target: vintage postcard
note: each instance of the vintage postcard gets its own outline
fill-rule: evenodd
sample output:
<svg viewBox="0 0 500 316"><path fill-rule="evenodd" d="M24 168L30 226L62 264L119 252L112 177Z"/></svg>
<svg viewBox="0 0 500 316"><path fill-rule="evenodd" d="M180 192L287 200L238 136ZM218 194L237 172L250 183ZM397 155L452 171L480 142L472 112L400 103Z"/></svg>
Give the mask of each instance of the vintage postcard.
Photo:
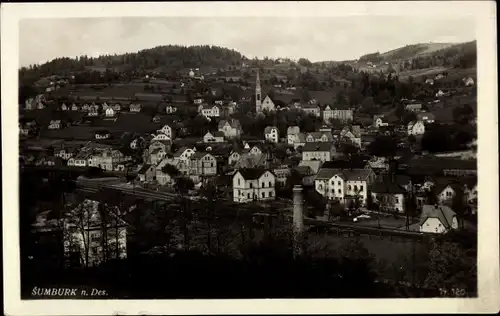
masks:
<svg viewBox="0 0 500 316"><path fill-rule="evenodd" d="M496 25L495 3L486 1L386 2L229 2L1 4L3 229L5 314L12 315L278 314L499 312L498 171Z"/></svg>

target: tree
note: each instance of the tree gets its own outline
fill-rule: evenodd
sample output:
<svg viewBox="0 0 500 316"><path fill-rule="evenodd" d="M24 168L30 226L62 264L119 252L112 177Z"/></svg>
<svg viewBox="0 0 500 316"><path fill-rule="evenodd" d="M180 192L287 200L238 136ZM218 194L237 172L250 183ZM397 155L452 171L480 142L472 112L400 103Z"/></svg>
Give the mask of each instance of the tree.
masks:
<svg viewBox="0 0 500 316"><path fill-rule="evenodd" d="M312 65L312 64L308 59L304 58L301 58L296 62L300 65L306 67L311 67Z"/></svg>
<svg viewBox="0 0 500 316"><path fill-rule="evenodd" d="M464 223L464 218L466 211L466 197L464 194L463 190L461 188L456 190L452 200L451 206L453 210L457 215L457 218L460 225L463 229Z"/></svg>
<svg viewBox="0 0 500 316"><path fill-rule="evenodd" d="M378 136L374 141L370 143L367 147L368 152L373 155L379 157L391 157L395 156L397 149L397 144L394 138L390 136Z"/></svg>
<svg viewBox="0 0 500 316"><path fill-rule="evenodd" d="M406 221L405 225L407 230L409 230L410 222L410 218L414 218L417 214L417 205L415 197L412 193L410 196L406 197L405 202L405 209Z"/></svg>

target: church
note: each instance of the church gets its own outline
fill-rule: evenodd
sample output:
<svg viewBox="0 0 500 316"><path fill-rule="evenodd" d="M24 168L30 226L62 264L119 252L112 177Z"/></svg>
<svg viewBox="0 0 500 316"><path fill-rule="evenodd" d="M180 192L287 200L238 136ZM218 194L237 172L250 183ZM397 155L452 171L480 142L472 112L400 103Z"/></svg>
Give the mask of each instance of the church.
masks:
<svg viewBox="0 0 500 316"><path fill-rule="evenodd" d="M262 100L262 91L260 81L260 77L259 72L257 72L256 85L255 91L256 113L267 111L271 112L277 110L274 108L276 108L274 103L268 95Z"/></svg>

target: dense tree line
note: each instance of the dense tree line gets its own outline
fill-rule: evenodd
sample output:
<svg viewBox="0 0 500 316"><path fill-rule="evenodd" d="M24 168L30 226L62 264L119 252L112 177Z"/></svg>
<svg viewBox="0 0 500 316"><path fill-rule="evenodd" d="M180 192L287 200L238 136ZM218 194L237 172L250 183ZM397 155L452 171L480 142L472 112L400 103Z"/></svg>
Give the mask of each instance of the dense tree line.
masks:
<svg viewBox="0 0 500 316"><path fill-rule="evenodd" d="M83 71L90 67L96 67L113 68L117 66L128 66L121 70L150 70L158 67L162 67L174 69L191 68L198 68L204 66L208 66L218 68L225 68L228 66L240 66L242 61L246 59L242 54L236 51L216 46L190 46L168 45L142 50L136 53L130 53L118 55L104 55L97 57L81 56L73 58L66 57L53 59L52 61L39 65L31 65L20 69L20 80L35 80L56 74L61 74L73 72Z"/></svg>

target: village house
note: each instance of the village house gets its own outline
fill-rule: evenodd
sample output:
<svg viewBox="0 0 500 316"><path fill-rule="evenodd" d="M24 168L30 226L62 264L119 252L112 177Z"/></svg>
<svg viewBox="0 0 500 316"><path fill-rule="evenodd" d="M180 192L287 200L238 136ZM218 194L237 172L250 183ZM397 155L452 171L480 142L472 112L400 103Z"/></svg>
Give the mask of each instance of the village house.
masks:
<svg viewBox="0 0 500 316"><path fill-rule="evenodd" d="M387 178L384 178L379 181L374 182L371 186L371 191L373 202L377 204L380 211L385 212L405 213L405 196L407 192L405 188Z"/></svg>
<svg viewBox="0 0 500 316"><path fill-rule="evenodd" d="M306 104L302 106L302 111L306 113L307 115L311 115L316 117L320 117L321 115L321 113L319 105L315 104Z"/></svg>
<svg viewBox="0 0 500 316"><path fill-rule="evenodd" d="M171 138L167 135L163 133L160 131L153 137L152 141L171 141Z"/></svg>
<svg viewBox="0 0 500 316"><path fill-rule="evenodd" d="M279 131L277 127L273 126L269 126L264 129L264 135L266 140L273 143L278 143L279 141Z"/></svg>
<svg viewBox="0 0 500 316"><path fill-rule="evenodd" d="M81 167L87 167L88 160L92 155L92 153L88 150L82 150L74 157L72 157L68 159L67 164L68 166Z"/></svg>
<svg viewBox="0 0 500 316"><path fill-rule="evenodd" d="M80 108L77 104L73 103L71 107L71 111L80 111Z"/></svg>
<svg viewBox="0 0 500 316"><path fill-rule="evenodd" d="M165 108L166 113L168 114L172 114L177 112L177 107L173 106L169 104L169 106L168 104Z"/></svg>
<svg viewBox="0 0 500 316"><path fill-rule="evenodd" d="M435 96L437 97L450 96L450 92L445 92L444 90L440 89L439 88L438 92L436 92Z"/></svg>
<svg viewBox="0 0 500 316"><path fill-rule="evenodd" d="M311 132L313 133L308 133L307 132L305 141L308 142L333 142L333 136L331 132Z"/></svg>
<svg viewBox="0 0 500 316"><path fill-rule="evenodd" d="M242 132L241 126L239 121L235 119L231 119L229 120L221 120L218 125L218 130L223 133L226 138L239 138Z"/></svg>
<svg viewBox="0 0 500 316"><path fill-rule="evenodd" d="M194 100L193 98L193 103L197 105L199 105L203 103L204 101L204 99L202 98L195 98Z"/></svg>
<svg viewBox="0 0 500 316"><path fill-rule="evenodd" d="M103 150L96 150L88 159L87 166L92 167L96 167L104 170L113 171L117 164L121 163L125 160L125 156L119 150L105 149Z"/></svg>
<svg viewBox="0 0 500 316"><path fill-rule="evenodd" d="M426 124L431 124L435 122L435 116L433 113L427 112L419 112L421 113L417 113L417 119L418 121L422 121Z"/></svg>
<svg viewBox="0 0 500 316"><path fill-rule="evenodd" d="M285 185L287 180L291 173L291 169L288 166L284 165L273 169L273 173L275 176L276 181L277 185L278 183L282 186L284 186Z"/></svg>
<svg viewBox="0 0 500 316"><path fill-rule="evenodd" d="M142 105L137 103L131 103L129 107L129 111L132 112L136 113L141 112L142 108Z"/></svg>
<svg viewBox="0 0 500 316"><path fill-rule="evenodd" d="M367 199L369 187L376 177L374 172L370 169L339 169L321 168L316 177L314 184L316 191L323 196L331 200L336 200L347 205L348 201L358 199L362 206L365 204Z"/></svg>
<svg viewBox="0 0 500 316"><path fill-rule="evenodd" d="M103 103L102 104L102 109L105 113L108 108L113 108L111 107L105 102Z"/></svg>
<svg viewBox="0 0 500 316"><path fill-rule="evenodd" d="M413 112L417 112L422 110L422 104L420 103L410 103L405 106L405 110Z"/></svg>
<svg viewBox="0 0 500 316"><path fill-rule="evenodd" d="M175 131L172 127L167 124L166 124L159 130L157 130L157 133L160 133L165 135L170 139L174 139L175 135Z"/></svg>
<svg viewBox="0 0 500 316"><path fill-rule="evenodd" d="M465 86L472 86L474 85L474 81L472 77L464 77L463 80Z"/></svg>
<svg viewBox="0 0 500 316"><path fill-rule="evenodd" d="M167 168L163 168L167 165L169 165L169 159L164 159L156 166L155 171L155 178L158 184L164 186L172 186L174 183L174 175L165 170Z"/></svg>
<svg viewBox="0 0 500 316"><path fill-rule="evenodd" d="M158 124L156 123L160 123L161 119L161 116L160 115L156 115L152 118L152 122Z"/></svg>
<svg viewBox="0 0 500 316"><path fill-rule="evenodd" d="M425 233L432 233L443 234L448 232L452 230L458 229L458 222L456 214L450 207L443 205L436 206L432 205L423 205L422 209L421 218L419 225L419 231Z"/></svg>
<svg viewBox="0 0 500 316"><path fill-rule="evenodd" d="M225 142L224 136L225 136L223 132L217 131L213 132L207 132L203 137L203 142L206 143L221 143Z"/></svg>
<svg viewBox="0 0 500 316"><path fill-rule="evenodd" d="M115 116L115 112L113 108L112 107L108 107L105 111L105 116L108 117L113 117Z"/></svg>
<svg viewBox="0 0 500 316"><path fill-rule="evenodd" d="M154 180L155 180L156 174L156 170L154 165L149 164L146 164L142 165L138 172L138 180L141 182L150 182Z"/></svg>
<svg viewBox="0 0 500 316"><path fill-rule="evenodd" d="M373 119L373 126L377 128L385 126L388 126L388 123L383 121L384 117L383 115L375 115Z"/></svg>
<svg viewBox="0 0 500 316"><path fill-rule="evenodd" d="M186 162L189 162L190 158L195 152L193 149L185 147L182 147L176 151L173 156L174 160L178 160Z"/></svg>
<svg viewBox="0 0 500 316"><path fill-rule="evenodd" d="M287 128L287 143L290 145L292 145L299 140L298 136L300 133L300 128L297 126L291 126Z"/></svg>
<svg viewBox="0 0 500 316"><path fill-rule="evenodd" d="M221 117L220 116L221 112L219 106L215 105L201 104L198 109L199 113L207 118Z"/></svg>
<svg viewBox="0 0 500 316"><path fill-rule="evenodd" d="M433 78L436 80L440 80L446 77L445 76L445 75L441 73L439 74L438 74Z"/></svg>
<svg viewBox="0 0 500 316"><path fill-rule="evenodd" d="M341 131L339 135L340 139L340 140L345 141L359 148L361 148L361 129L359 125L353 125L351 126L345 126Z"/></svg>
<svg viewBox="0 0 500 316"><path fill-rule="evenodd" d="M336 155L336 151L335 147L332 143L324 142L306 142L302 149L302 160L306 161L309 160L330 161Z"/></svg>
<svg viewBox="0 0 500 316"><path fill-rule="evenodd" d="M117 103L112 106L112 107L115 113L116 114L122 110L120 109L122 109L120 104L118 103Z"/></svg>
<svg viewBox="0 0 500 316"><path fill-rule="evenodd" d="M145 142L144 138L140 137L136 137L138 138L133 139L130 144L130 148L134 150L140 148L141 144L143 144Z"/></svg>
<svg viewBox="0 0 500 316"><path fill-rule="evenodd" d="M425 133L425 125L423 121L411 121L410 123L409 121L407 128L407 132L408 136L413 135L417 136L422 135Z"/></svg>
<svg viewBox="0 0 500 316"><path fill-rule="evenodd" d="M28 136L31 130L28 126L24 125L21 123L18 124L19 130L19 135L22 136Z"/></svg>
<svg viewBox="0 0 500 316"><path fill-rule="evenodd" d="M61 129L62 127L62 125L61 120L51 120L48 126L48 129L52 130Z"/></svg>
<svg viewBox="0 0 500 316"><path fill-rule="evenodd" d="M204 177L217 175L217 161L215 157L209 153L205 152L198 151L190 156L190 176Z"/></svg>
<svg viewBox="0 0 500 316"><path fill-rule="evenodd" d="M273 173L265 169L250 168L246 169L241 169L236 172L233 177L233 202L242 203L256 201L274 200L276 198L275 189L275 177Z"/></svg>
<svg viewBox="0 0 500 316"><path fill-rule="evenodd" d="M95 134L95 138L96 140L100 140L109 139L111 135L108 131L102 130L104 131L96 131Z"/></svg>
<svg viewBox="0 0 500 316"><path fill-rule="evenodd" d="M76 149L72 148L66 148L64 147L60 149L55 151L55 154L54 152L55 157L58 157L64 160L68 160L73 157L76 153L77 152Z"/></svg>
<svg viewBox="0 0 500 316"><path fill-rule="evenodd" d="M70 109L69 105L68 107L64 102L61 104L61 111L69 111Z"/></svg>
<svg viewBox="0 0 500 316"><path fill-rule="evenodd" d="M425 84L433 85L434 84L434 80L430 78L429 78L425 80Z"/></svg>
<svg viewBox="0 0 500 316"><path fill-rule="evenodd" d="M329 123L333 120L337 120L345 122L354 120L353 119L353 110L349 108L340 106L334 106L326 105L323 111L323 121L328 124Z"/></svg>

